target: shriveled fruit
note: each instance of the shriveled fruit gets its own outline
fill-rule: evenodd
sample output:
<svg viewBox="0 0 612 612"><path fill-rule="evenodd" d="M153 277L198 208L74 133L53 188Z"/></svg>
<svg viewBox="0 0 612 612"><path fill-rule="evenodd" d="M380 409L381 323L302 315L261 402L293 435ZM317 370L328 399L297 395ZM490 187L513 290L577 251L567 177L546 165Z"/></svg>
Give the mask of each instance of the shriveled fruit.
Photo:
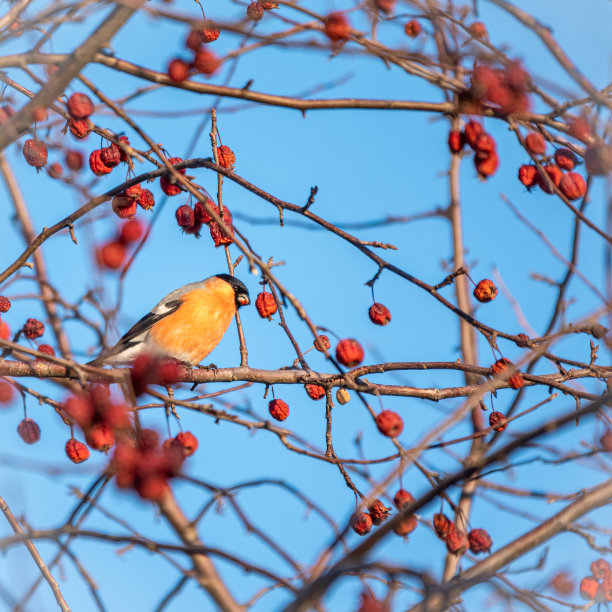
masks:
<svg viewBox="0 0 612 612"><path fill-rule="evenodd" d="M332 42L338 42L347 40L350 36L351 28L350 24L344 13L340 12L332 12L325 18L324 29L325 33Z"/></svg>
<svg viewBox="0 0 612 612"><path fill-rule="evenodd" d="M569 172L562 177L559 183L559 190L570 200L575 200L583 197L586 193L587 188L585 180L580 174L573 172Z"/></svg>
<svg viewBox="0 0 612 612"><path fill-rule="evenodd" d="M26 418L19 423L17 430L18 434L21 438L26 444L33 444L39 441L41 436L41 432L40 428L36 422L30 418Z"/></svg>
<svg viewBox="0 0 612 612"><path fill-rule="evenodd" d="M480 302L484 303L492 301L496 297L498 292L497 288L493 282L489 279L482 279L476 286L473 293L474 297Z"/></svg>
<svg viewBox="0 0 612 612"><path fill-rule="evenodd" d="M363 536L370 532L372 527L372 519L368 513L357 513L352 516L350 521L350 525L354 532L361 536Z"/></svg>
<svg viewBox="0 0 612 612"><path fill-rule="evenodd" d="M338 344L336 350L336 359L343 365L350 367L354 367L360 364L364 358L364 352L363 348L359 342L351 337L346 339L342 339Z"/></svg>
<svg viewBox="0 0 612 612"><path fill-rule="evenodd" d="M28 164L38 169L43 167L47 164L48 152L45 143L37 139L27 139L24 144L23 149L23 154L25 159Z"/></svg>
<svg viewBox="0 0 612 612"><path fill-rule="evenodd" d="M276 420L281 421L285 420L289 414L289 407L287 403L280 399L277 398L270 401L268 405L269 412L272 417Z"/></svg>
<svg viewBox="0 0 612 612"><path fill-rule="evenodd" d="M403 430L403 421L400 415L390 410L384 410L378 414L376 418L376 424L378 429L383 435L394 438L400 435Z"/></svg>
<svg viewBox="0 0 612 612"><path fill-rule="evenodd" d="M377 325L384 326L388 324L391 320L391 314L388 308L384 305L380 303L374 303L370 308L368 312L369 317L372 322Z"/></svg>
<svg viewBox="0 0 612 612"><path fill-rule="evenodd" d="M66 456L73 462L78 464L84 462L89 458L90 454L89 450L85 444L79 441L74 438L70 438L66 443L65 448Z"/></svg>
<svg viewBox="0 0 612 612"><path fill-rule="evenodd" d="M260 292L257 296L255 305L258 313L261 318L266 318L270 317L277 312L277 306L276 302L272 293L267 292L263 291L265 292Z"/></svg>

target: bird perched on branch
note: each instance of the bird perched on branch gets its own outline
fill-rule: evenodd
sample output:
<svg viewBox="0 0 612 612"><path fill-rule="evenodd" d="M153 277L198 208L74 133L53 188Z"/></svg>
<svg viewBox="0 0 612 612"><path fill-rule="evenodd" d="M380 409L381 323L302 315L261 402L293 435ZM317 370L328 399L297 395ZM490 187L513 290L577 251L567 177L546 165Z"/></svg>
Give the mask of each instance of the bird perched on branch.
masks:
<svg viewBox="0 0 612 612"><path fill-rule="evenodd" d="M238 308L250 303L248 289L240 280L227 274L217 274L202 281L188 284L168 294L146 315L135 324L115 345L88 364L94 366L131 364L141 353L153 356L173 358L191 365L197 365L216 347L227 330Z"/></svg>

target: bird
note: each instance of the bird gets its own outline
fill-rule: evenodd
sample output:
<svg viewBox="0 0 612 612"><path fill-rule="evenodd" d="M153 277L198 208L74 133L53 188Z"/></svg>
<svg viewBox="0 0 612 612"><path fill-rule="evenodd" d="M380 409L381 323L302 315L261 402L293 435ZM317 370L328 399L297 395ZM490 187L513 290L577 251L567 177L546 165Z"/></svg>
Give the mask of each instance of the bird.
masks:
<svg viewBox="0 0 612 612"><path fill-rule="evenodd" d="M174 359L192 366L198 365L217 345L224 335L238 309L251 303L247 287L238 278L222 273L183 286L166 295L150 312L133 325L115 345L87 364L96 367L107 365L130 365L139 356L145 354L153 357Z"/></svg>

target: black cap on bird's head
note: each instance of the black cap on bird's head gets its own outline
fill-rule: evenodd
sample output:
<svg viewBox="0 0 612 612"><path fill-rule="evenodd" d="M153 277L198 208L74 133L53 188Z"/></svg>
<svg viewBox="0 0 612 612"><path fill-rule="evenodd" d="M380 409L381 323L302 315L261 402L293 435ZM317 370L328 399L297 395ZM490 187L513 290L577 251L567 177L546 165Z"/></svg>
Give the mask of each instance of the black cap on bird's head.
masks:
<svg viewBox="0 0 612 612"><path fill-rule="evenodd" d="M228 274L217 274L215 276L231 285L234 290L236 307L237 309L242 306L250 304L250 298L248 290L244 283L235 277Z"/></svg>

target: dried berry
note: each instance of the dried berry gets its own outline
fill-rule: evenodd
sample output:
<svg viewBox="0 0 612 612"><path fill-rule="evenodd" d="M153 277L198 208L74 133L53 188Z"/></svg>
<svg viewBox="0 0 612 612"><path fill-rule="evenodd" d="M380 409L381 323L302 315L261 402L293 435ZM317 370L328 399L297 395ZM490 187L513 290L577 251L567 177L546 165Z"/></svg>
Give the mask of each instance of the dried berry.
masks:
<svg viewBox="0 0 612 612"><path fill-rule="evenodd" d="M378 429L383 435L394 438L400 435L403 430L403 421L399 414L389 410L384 410L376 416L376 424Z"/></svg>
<svg viewBox="0 0 612 612"><path fill-rule="evenodd" d="M601 143L600 143L589 146L586 150L584 157L587 170L590 174L597 175L603 175L612 172L612 145Z"/></svg>
<svg viewBox="0 0 612 612"><path fill-rule="evenodd" d="M499 432L503 432L507 427L507 421L504 414L497 411L492 411L489 416L489 424L495 431Z"/></svg>
<svg viewBox="0 0 612 612"><path fill-rule="evenodd" d="M518 177L521 183L529 189L533 187L537 184L537 173L538 175L537 167L533 165L526 165L526 164L519 167Z"/></svg>
<svg viewBox="0 0 612 612"><path fill-rule="evenodd" d="M217 151L218 155L218 163L223 167L231 169L234 165L236 160L234 152L226 145L223 145L218 147Z"/></svg>
<svg viewBox="0 0 612 612"><path fill-rule="evenodd" d="M326 352L324 351L330 348L330 342L329 338L325 335L319 335L314 341L313 345L315 349L321 352Z"/></svg>
<svg viewBox="0 0 612 612"><path fill-rule="evenodd" d="M131 219L121 225L119 236L119 241L125 244L129 244L138 241L142 237L144 230L142 223L136 219Z"/></svg>
<svg viewBox="0 0 612 612"><path fill-rule="evenodd" d="M496 151L496 142L490 134L486 132L482 132L478 137L475 142L474 149L479 153L491 153Z"/></svg>
<svg viewBox="0 0 612 612"><path fill-rule="evenodd" d="M194 207L195 219L203 224L208 224L213 222L215 220L213 218L206 209L203 203L198 201ZM215 214L220 215L219 209L215 203L211 200L207 198L206 204Z"/></svg>
<svg viewBox="0 0 612 612"><path fill-rule="evenodd" d="M483 132L483 128L482 124L474 120L470 120L465 126L464 131L464 138L468 145L474 149L478 138Z"/></svg>
<svg viewBox="0 0 612 612"><path fill-rule="evenodd" d="M460 131L456 130L450 130L448 137L448 144L449 148L452 153L459 153L463 148L465 142L463 135Z"/></svg>
<svg viewBox="0 0 612 612"><path fill-rule="evenodd" d="M67 110L72 119L81 120L86 119L94 112L94 106L92 101L86 94L77 92L71 95L67 103Z"/></svg>
<svg viewBox="0 0 612 612"><path fill-rule="evenodd" d="M216 41L220 35L220 29L218 25L214 22L208 19L203 25L200 31L202 38L202 42L206 44Z"/></svg>
<svg viewBox="0 0 612 612"><path fill-rule="evenodd" d="M571 595L574 589L574 583L570 575L566 572L559 572L551 579L550 585L558 594L566 596Z"/></svg>
<svg viewBox="0 0 612 612"><path fill-rule="evenodd" d="M386 507L380 499L376 499L368 508L369 513L373 524L376 525L380 525L389 517L390 507Z"/></svg>
<svg viewBox="0 0 612 612"><path fill-rule="evenodd" d="M368 313L371 321L375 324L383 326L387 325L391 319L391 315L389 309L384 305L380 303L374 303L369 309Z"/></svg>
<svg viewBox="0 0 612 612"><path fill-rule="evenodd" d="M396 4L396 0L374 0L377 9L385 13L389 14L393 12Z"/></svg>
<svg viewBox="0 0 612 612"><path fill-rule="evenodd" d="M442 513L436 513L433 518L433 523L434 529L436 533L439 538L445 541L450 533L455 532L455 525L447 516Z"/></svg>
<svg viewBox="0 0 612 612"><path fill-rule="evenodd" d="M116 167L120 162L120 150L116 145L112 144L110 146L102 148L100 154L100 159L106 167L112 168Z"/></svg>
<svg viewBox="0 0 612 612"><path fill-rule="evenodd" d="M350 524L351 527L358 535L363 536L370 532L372 527L372 519L368 513L356 513L351 517Z"/></svg>
<svg viewBox="0 0 612 612"><path fill-rule="evenodd" d="M198 71L207 76L211 76L218 70L221 65L221 59L213 52L203 48L197 51L193 63L193 67Z"/></svg>
<svg viewBox="0 0 612 612"><path fill-rule="evenodd" d="M324 29L325 33L332 42L338 42L347 40L350 36L351 28L350 24L343 12L332 12L325 18Z"/></svg>
<svg viewBox="0 0 612 612"><path fill-rule="evenodd" d="M77 464L81 463L85 461L89 458L90 454L89 450L85 444L79 441L74 438L71 438L66 442L65 449L66 454L71 461Z"/></svg>
<svg viewBox="0 0 612 612"><path fill-rule="evenodd" d="M563 173L559 167L553 164L549 164L542 167L546 174L546 175L555 186L558 187L562 177L563 177ZM545 193L550 194L554 191L549 185L549 183L539 172L536 176L536 181L538 185Z"/></svg>
<svg viewBox="0 0 612 612"><path fill-rule="evenodd" d="M10 329L8 325L5 321L0 321L0 338L7 340L10 338L11 334Z"/></svg>
<svg viewBox="0 0 612 612"><path fill-rule="evenodd" d="M56 355L55 350L50 345L46 344L42 344L37 347L38 351L47 355L54 356ZM36 361L42 361L42 358L37 358Z"/></svg>
<svg viewBox="0 0 612 612"><path fill-rule="evenodd" d="M50 177L55 179L60 178L63 172L63 168L59 162L54 162L47 168L47 172Z"/></svg>
<svg viewBox="0 0 612 612"><path fill-rule="evenodd" d="M184 229L189 227L193 225L195 220L194 210L189 205L185 204L178 207L175 214L176 219L179 226Z"/></svg>
<svg viewBox="0 0 612 612"><path fill-rule="evenodd" d="M280 399L274 399L269 402L268 406L269 412L272 417L278 421L283 421L288 417L289 411L289 407L287 403Z"/></svg>
<svg viewBox="0 0 612 612"><path fill-rule="evenodd" d="M591 572L594 577L598 580L606 579L610 576L611 570L610 565L605 559L601 558L592 562L590 566Z"/></svg>
<svg viewBox="0 0 612 612"><path fill-rule="evenodd" d="M89 157L89 166L92 172L97 176L101 176L112 172L112 167L108 166L103 162L102 157L102 149L97 149L92 151Z"/></svg>
<svg viewBox="0 0 612 612"><path fill-rule="evenodd" d="M356 340L351 338L343 339L338 343L336 350L336 358L341 364L347 367L354 367L360 364L364 358L364 350L360 343Z"/></svg>
<svg viewBox="0 0 612 612"><path fill-rule="evenodd" d="M468 534L468 539L470 551L475 554L486 552L490 552L492 544L492 539L486 530L478 528L476 529L472 529Z"/></svg>
<svg viewBox="0 0 612 612"><path fill-rule="evenodd" d="M407 22L404 27L404 30L407 36L414 38L418 37L422 30L421 24L418 20L414 19Z"/></svg>
<svg viewBox="0 0 612 612"><path fill-rule="evenodd" d="M556 163L561 169L569 171L573 170L578 163L578 159L574 153L570 149L566 148L561 148L555 151L554 158Z"/></svg>
<svg viewBox="0 0 612 612"><path fill-rule="evenodd" d="M124 245L116 239L105 244L96 251L96 259L99 266L112 270L117 270L122 266L126 256L126 250Z"/></svg>
<svg viewBox="0 0 612 612"><path fill-rule="evenodd" d="M411 493L403 489L399 489L396 493L394 497L394 503L397 509L402 510L406 506L414 502L414 498Z"/></svg>
<svg viewBox="0 0 612 612"><path fill-rule="evenodd" d="M71 133L75 138L80 139L86 139L89 135L91 131L91 125L88 119L73 119L71 118L68 122L68 126Z"/></svg>
<svg viewBox="0 0 612 612"><path fill-rule="evenodd" d="M350 400L350 394L348 390L343 388L339 388L336 393L336 398L339 404L344 405Z"/></svg>
<svg viewBox="0 0 612 612"><path fill-rule="evenodd" d="M86 441L90 448L104 452L108 451L115 443L115 435L113 430L107 423L94 423L88 430L86 433Z"/></svg>
<svg viewBox="0 0 612 612"><path fill-rule="evenodd" d="M259 2L255 1L250 4L247 8L246 15L247 13L247 18L253 21L258 21L263 18L264 12L264 8Z"/></svg>
<svg viewBox="0 0 612 612"><path fill-rule="evenodd" d="M494 375L504 375L509 371L513 372L511 376L507 379L510 387L514 389L520 388L524 386L524 380L522 374L516 370L516 366L509 360L504 357L493 364L492 371Z"/></svg>
<svg viewBox="0 0 612 612"><path fill-rule="evenodd" d="M40 321L33 318L28 318L22 329L23 333L25 337L32 340L42 336L44 333L45 328L44 324Z"/></svg>
<svg viewBox="0 0 612 612"><path fill-rule="evenodd" d="M325 388L319 385L313 384L306 384L305 389L308 396L309 397L314 400L319 400L325 396Z"/></svg>
<svg viewBox="0 0 612 612"><path fill-rule="evenodd" d="M125 192L122 192L112 198L112 208L114 213L121 219L129 219L135 216L137 209L137 202L133 199L126 196Z"/></svg>
<svg viewBox="0 0 612 612"><path fill-rule="evenodd" d="M255 305L258 313L261 318L266 318L270 317L277 312L277 306L276 302L272 293L267 292L263 291L265 292L260 292L257 296Z"/></svg>
<svg viewBox="0 0 612 612"><path fill-rule="evenodd" d="M263 6L264 10L270 10L278 8L279 6L277 2L269 0L258 0L261 5Z"/></svg>
<svg viewBox="0 0 612 612"><path fill-rule="evenodd" d="M120 152L120 161L123 162L127 162L128 160L128 156L127 154L121 146L117 145L118 148ZM128 137L124 136L120 136L118 140L120 144L124 145L125 146L129 146L130 144Z"/></svg>
<svg viewBox="0 0 612 612"><path fill-rule="evenodd" d="M8 312L11 307L11 303L9 299L8 298L4 296L0 296L0 313L4 313Z"/></svg>
<svg viewBox="0 0 612 612"><path fill-rule="evenodd" d="M18 434L25 443L29 444L33 444L39 441L41 436L41 432L40 428L36 422L28 418L21 421L18 426L17 430Z"/></svg>
<svg viewBox="0 0 612 612"><path fill-rule="evenodd" d="M447 534L446 541L446 546L449 553L456 554L461 554L466 551L469 546L468 538L464 532L454 529Z"/></svg>
<svg viewBox="0 0 612 612"><path fill-rule="evenodd" d="M23 154L27 163L33 167L40 168L44 167L47 163L48 153L45 143L37 139L29 139L25 141L23 148Z"/></svg>
<svg viewBox="0 0 612 612"><path fill-rule="evenodd" d="M599 587L598 594L598 599L603 600L607 602L612 602L612 576L607 576L609 577L604 578Z"/></svg>
<svg viewBox="0 0 612 612"><path fill-rule="evenodd" d="M145 210L151 210L155 205L155 201L153 193L147 189L142 189L137 203Z"/></svg>
<svg viewBox="0 0 612 612"><path fill-rule="evenodd" d="M589 124L584 117L577 117L569 120L569 125L570 129L569 132L571 136L579 140L586 141L591 137L591 129Z"/></svg>
<svg viewBox="0 0 612 612"><path fill-rule="evenodd" d="M488 36L487 28L483 22L473 22L468 28L471 35L475 38L482 40L487 40Z"/></svg>
<svg viewBox="0 0 612 612"><path fill-rule="evenodd" d="M494 152L489 153L487 157L483 157L475 156L474 161L475 167L478 173L481 178L487 178L495 173L499 165L499 158L497 153L493 151Z"/></svg>
<svg viewBox="0 0 612 612"><path fill-rule="evenodd" d="M559 190L570 200L575 200L583 197L586 193L587 188L585 180L580 174L573 172L569 172L562 177L559 183Z"/></svg>
<svg viewBox="0 0 612 612"><path fill-rule="evenodd" d="M67 416L77 424L83 428L87 428L93 421L95 414L95 408L90 397L83 395L76 395L67 399L63 405L63 409Z"/></svg>
<svg viewBox="0 0 612 612"><path fill-rule="evenodd" d="M592 576L587 576L582 579L580 583L580 594L584 599L589 600L595 600L598 591L599 585L598 581Z"/></svg>
<svg viewBox="0 0 612 612"><path fill-rule="evenodd" d="M189 72L189 67L188 63L183 60L179 58L175 58L170 61L167 69L167 73L170 79L174 82L181 82L187 79Z"/></svg>
<svg viewBox="0 0 612 612"><path fill-rule="evenodd" d="M529 133L525 139L525 147L528 152L534 155L544 155L546 152L546 142L541 134L537 133Z"/></svg>
<svg viewBox="0 0 612 612"><path fill-rule="evenodd" d="M224 222L228 229L227 231L220 226L217 222L212 222L209 226L210 233L216 247L233 243L234 232L233 231L233 221L232 216L228 208L224 207L222 211L220 211L220 216Z"/></svg>
<svg viewBox="0 0 612 612"><path fill-rule="evenodd" d="M7 404L11 402L13 398L14 394L13 392L13 388L10 384L6 382L0 381L0 404Z"/></svg>
<svg viewBox="0 0 612 612"><path fill-rule="evenodd" d="M198 441L196 437L190 432L181 432L174 438L182 448L184 452L185 456L190 456L194 454L198 447Z"/></svg>
<svg viewBox="0 0 612 612"><path fill-rule="evenodd" d="M31 115L33 122L38 123L46 121L48 117L47 109L39 107L37 107L31 110Z"/></svg>
<svg viewBox="0 0 612 612"><path fill-rule="evenodd" d="M493 282L489 279L482 279L476 286L473 293L474 297L480 302L484 303L492 301L496 297L498 292L497 288Z"/></svg>
<svg viewBox="0 0 612 612"><path fill-rule="evenodd" d="M412 532L416 528L418 524L418 520L414 514L409 514L406 518L402 519L395 525L393 529L396 534L401 536L405 536Z"/></svg>
<svg viewBox="0 0 612 612"><path fill-rule="evenodd" d="M177 184L176 184L169 178L165 176L160 176L160 186L162 190L166 195L171 196L179 195L182 191L181 187Z"/></svg>

